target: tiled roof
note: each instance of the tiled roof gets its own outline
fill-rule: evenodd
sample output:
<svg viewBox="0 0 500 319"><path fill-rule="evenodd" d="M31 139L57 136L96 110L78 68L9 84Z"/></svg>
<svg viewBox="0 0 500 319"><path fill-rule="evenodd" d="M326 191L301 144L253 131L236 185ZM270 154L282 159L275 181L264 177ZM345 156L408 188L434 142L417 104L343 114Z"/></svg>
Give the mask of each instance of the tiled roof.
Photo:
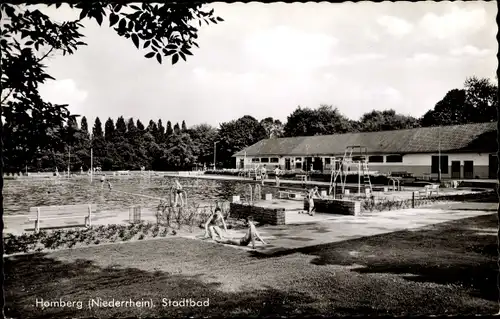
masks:
<svg viewBox="0 0 500 319"><path fill-rule="evenodd" d="M297 155L343 155L347 146L362 146L367 148L368 153L378 153L382 154L393 153L399 154L412 153L423 153L436 152L440 149L444 152L470 151L485 152L496 152L498 148L497 143L497 122L482 123L436 127L430 127L390 131L340 134L317 136L278 138L262 140L255 144L237 153L232 156L243 156L246 151L246 156Z"/></svg>

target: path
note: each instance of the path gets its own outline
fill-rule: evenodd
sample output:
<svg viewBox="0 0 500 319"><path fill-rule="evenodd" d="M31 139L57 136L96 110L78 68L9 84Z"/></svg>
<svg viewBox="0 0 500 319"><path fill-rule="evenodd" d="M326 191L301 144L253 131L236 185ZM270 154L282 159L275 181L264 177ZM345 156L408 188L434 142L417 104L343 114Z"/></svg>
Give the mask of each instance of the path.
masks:
<svg viewBox="0 0 500 319"><path fill-rule="evenodd" d="M306 224L258 227L259 231L264 239L270 242L270 245L265 246L259 243L256 248L259 253L271 254L283 251L347 240L404 230L416 229L434 224L477 216L493 214L497 210L498 204L494 203L450 203L431 208L419 208L381 212L365 213L361 216L346 216L321 214L311 217L311 222ZM244 236L244 231L232 232L230 237L240 237ZM194 238L191 234L186 238Z"/></svg>

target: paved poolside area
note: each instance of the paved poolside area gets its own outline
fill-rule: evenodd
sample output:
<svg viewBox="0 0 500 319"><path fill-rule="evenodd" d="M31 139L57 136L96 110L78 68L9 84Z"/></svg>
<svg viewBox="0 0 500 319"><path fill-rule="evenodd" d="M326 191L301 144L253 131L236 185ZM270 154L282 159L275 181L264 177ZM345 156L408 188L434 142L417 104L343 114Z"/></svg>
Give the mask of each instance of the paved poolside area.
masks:
<svg viewBox="0 0 500 319"><path fill-rule="evenodd" d="M497 213L498 204L492 203L447 203L431 208L419 208L381 212L365 213L361 216L346 216L322 214L316 214L315 218L311 217L311 222L293 225L259 227L259 231L264 239L269 241L269 245L265 246L259 243L255 250L265 254L270 254L283 251L359 238L398 231L418 229L427 226L444 222ZM232 232L231 236L240 237L244 236L244 231ZM322 216L323 220L318 221Z"/></svg>

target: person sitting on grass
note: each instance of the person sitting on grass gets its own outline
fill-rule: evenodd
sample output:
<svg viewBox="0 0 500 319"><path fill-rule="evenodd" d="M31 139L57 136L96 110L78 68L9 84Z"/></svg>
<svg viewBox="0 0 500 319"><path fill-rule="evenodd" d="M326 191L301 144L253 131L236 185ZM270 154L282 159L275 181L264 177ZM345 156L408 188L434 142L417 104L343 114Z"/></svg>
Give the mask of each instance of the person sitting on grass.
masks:
<svg viewBox="0 0 500 319"><path fill-rule="evenodd" d="M265 242L257 231L252 218L251 216L248 216L246 220L248 228L247 231L243 237L239 239L224 239L216 240L218 239L214 240L219 243L240 246L248 246L251 241L252 245L252 249L255 249L255 240L261 241L264 245L268 244Z"/></svg>
<svg viewBox="0 0 500 319"><path fill-rule="evenodd" d="M222 236L222 231L219 225L222 224L226 233L227 233L227 227L223 216L220 208L216 207L215 211L210 216L204 226L205 230L204 238L209 238L209 237L215 240L216 240L217 235L220 239L224 238Z"/></svg>
<svg viewBox="0 0 500 319"><path fill-rule="evenodd" d="M184 205L183 192L184 192L183 188L178 179L175 179L174 181L174 185L175 199L173 207L177 207L178 200L180 197L181 207L185 206Z"/></svg>

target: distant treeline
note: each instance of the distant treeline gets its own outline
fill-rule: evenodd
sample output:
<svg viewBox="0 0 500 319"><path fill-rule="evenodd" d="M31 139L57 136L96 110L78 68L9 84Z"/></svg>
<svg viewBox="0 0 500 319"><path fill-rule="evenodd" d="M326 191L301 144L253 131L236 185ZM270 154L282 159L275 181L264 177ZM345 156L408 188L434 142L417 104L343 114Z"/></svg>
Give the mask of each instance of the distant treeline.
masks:
<svg viewBox="0 0 500 319"><path fill-rule="evenodd" d="M67 170L69 163L71 171L88 170L90 165L91 147L93 151L93 166L99 166L104 170L138 170L142 167L153 170L184 170L199 166L213 167L215 144L217 167L235 168L233 154L263 139L268 138L319 135L352 132L365 132L413 128L423 126L447 125L486 122L497 120L497 86L488 80L471 77L465 81L464 89L453 89L421 118L397 114L394 110L374 111L365 114L357 121L349 119L340 113L335 107L323 105L315 109L298 107L287 118L287 122L283 123L270 117L259 121L251 116L247 115L235 120L221 124L218 128L205 124L195 125L189 128L184 123L172 125L168 120L165 126L161 119L155 121L150 120L147 127L139 120L131 118L125 120L121 115L115 122L109 117L103 126L98 116L90 130L85 116L79 122L75 116L71 116L67 119L49 112L41 114L29 123L21 119L4 123L2 136L4 145L4 172L35 171Z"/></svg>

